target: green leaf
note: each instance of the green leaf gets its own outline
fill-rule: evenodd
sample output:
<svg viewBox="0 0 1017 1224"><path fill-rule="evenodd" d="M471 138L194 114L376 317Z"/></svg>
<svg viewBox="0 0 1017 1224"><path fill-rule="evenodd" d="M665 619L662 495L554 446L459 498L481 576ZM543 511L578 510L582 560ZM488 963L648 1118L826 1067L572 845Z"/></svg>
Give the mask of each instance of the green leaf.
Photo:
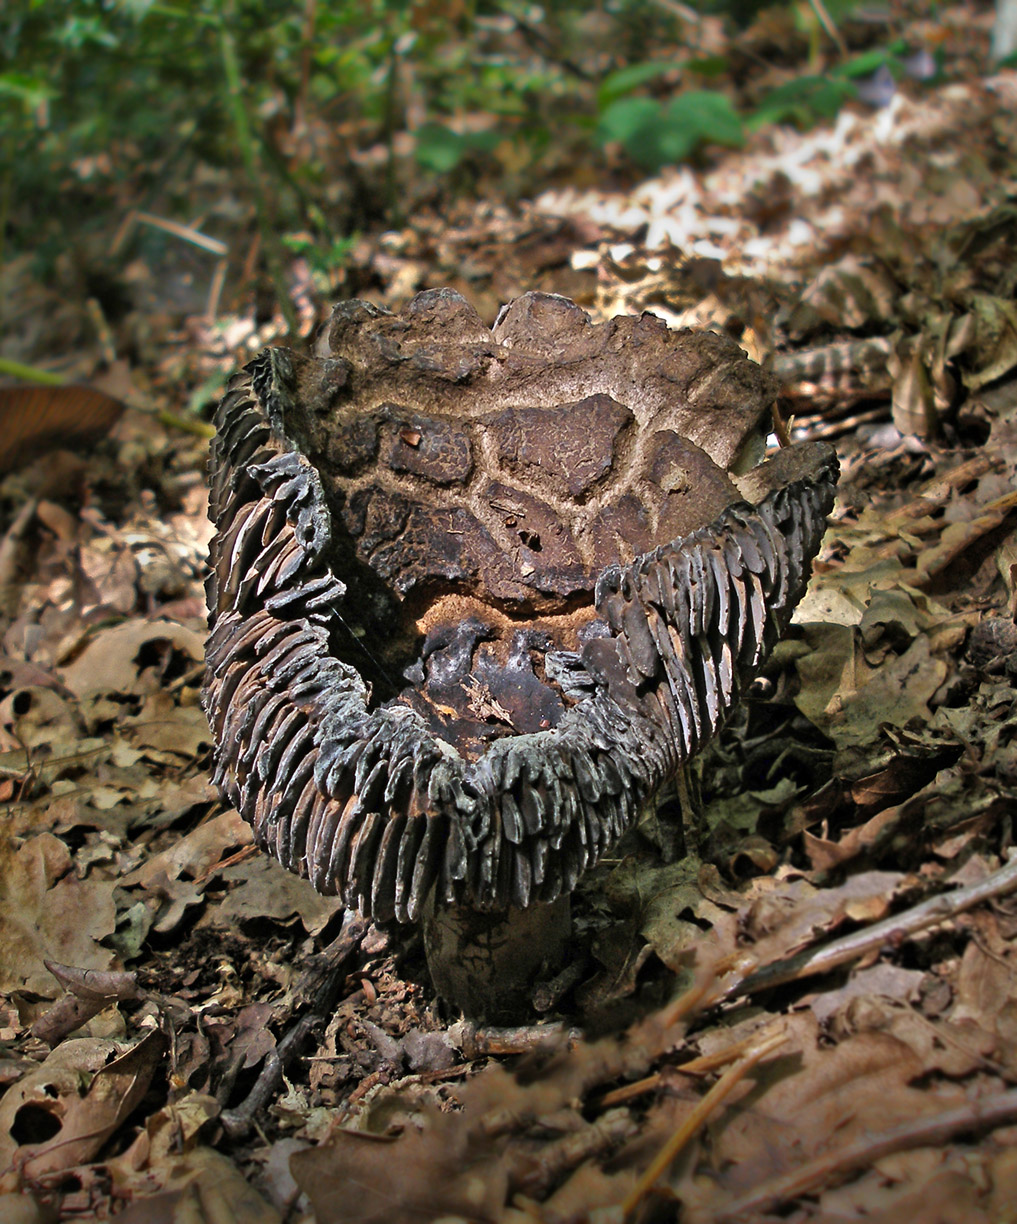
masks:
<svg viewBox="0 0 1017 1224"><path fill-rule="evenodd" d="M597 110L604 111L619 99L641 86L675 68L675 64L669 61L653 61L629 65L609 74L601 84L597 94Z"/></svg>
<svg viewBox="0 0 1017 1224"><path fill-rule="evenodd" d="M503 133L499 130L492 128L483 130L464 133L462 139L468 151L491 152L501 144L505 137Z"/></svg>
<svg viewBox="0 0 1017 1224"><path fill-rule="evenodd" d="M430 123L421 126L415 133L415 157L420 167L441 174L452 172L471 152L490 152L502 142L504 136L496 129L459 133L444 125L436 123Z"/></svg>
<svg viewBox="0 0 1017 1224"><path fill-rule="evenodd" d="M415 157L419 165L423 168L439 174L449 173L457 167L466 155L468 151L462 136L446 126L435 123L429 123L421 126L415 133Z"/></svg>
<svg viewBox="0 0 1017 1224"><path fill-rule="evenodd" d="M702 77L715 77L723 75L730 70L730 62L728 56L718 55L710 55L688 61L685 67L688 72L697 74Z"/></svg>
<svg viewBox="0 0 1017 1224"><path fill-rule="evenodd" d="M727 95L718 91L702 90L685 92L672 100L662 113L666 127L681 128L695 140L735 148L745 143L742 122Z"/></svg>
<svg viewBox="0 0 1017 1224"><path fill-rule="evenodd" d="M679 163L685 160L695 149L697 142L696 138L680 126L669 126L659 122L638 130L625 143L626 151L641 167L650 172L656 172L666 165Z"/></svg>
<svg viewBox="0 0 1017 1224"><path fill-rule="evenodd" d="M17 72L0 73L0 97L8 97L15 98L24 104L26 108L33 109L56 96L55 91L40 78Z"/></svg>
<svg viewBox="0 0 1017 1224"><path fill-rule="evenodd" d="M104 24L97 15L68 17L62 28L54 32L54 38L57 43L75 50L91 47L110 49L117 47L120 41L114 31Z"/></svg>
<svg viewBox="0 0 1017 1224"><path fill-rule="evenodd" d="M665 165L684 161L704 142L739 148L744 138L741 120L727 96L719 92L702 90L681 94L663 107L649 98L626 98L613 103L603 114L596 130L599 143L620 141L629 155L644 169L655 172Z"/></svg>
<svg viewBox="0 0 1017 1224"><path fill-rule="evenodd" d="M595 137L600 144L616 141L626 144L642 129L659 121L661 113L661 105L652 99L643 97L619 99L604 110L597 125Z"/></svg>
<svg viewBox="0 0 1017 1224"><path fill-rule="evenodd" d="M885 65L890 68L896 78L902 75L898 58L887 49L877 48L856 57L836 69L835 75L851 79L869 76Z"/></svg>
<svg viewBox="0 0 1017 1224"><path fill-rule="evenodd" d="M764 97L747 122L750 129L755 130L774 123L792 122L801 127L809 127L819 118L833 118L839 111L844 101L856 94L855 87L849 81L814 75L800 77L785 83Z"/></svg>

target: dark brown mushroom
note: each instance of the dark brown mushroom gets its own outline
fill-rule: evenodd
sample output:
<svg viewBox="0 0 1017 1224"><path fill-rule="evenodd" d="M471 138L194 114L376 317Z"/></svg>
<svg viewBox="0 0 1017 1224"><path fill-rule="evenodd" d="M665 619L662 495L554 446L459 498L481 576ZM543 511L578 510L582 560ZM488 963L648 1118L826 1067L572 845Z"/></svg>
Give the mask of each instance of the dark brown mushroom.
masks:
<svg viewBox="0 0 1017 1224"><path fill-rule="evenodd" d="M397 316L360 301L337 306L315 357L271 348L234 378L218 411L211 480L212 545L205 705L214 734L215 781L254 828L259 843L320 890L380 919L416 920L428 901L482 912L554 902L630 827L652 796L717 729L784 630L805 587L833 499L837 462L828 446L795 446L752 468L776 385L731 340L709 332L672 331L650 314L596 325L568 299L531 293L504 308L491 331L460 295L441 290L420 294Z"/></svg>

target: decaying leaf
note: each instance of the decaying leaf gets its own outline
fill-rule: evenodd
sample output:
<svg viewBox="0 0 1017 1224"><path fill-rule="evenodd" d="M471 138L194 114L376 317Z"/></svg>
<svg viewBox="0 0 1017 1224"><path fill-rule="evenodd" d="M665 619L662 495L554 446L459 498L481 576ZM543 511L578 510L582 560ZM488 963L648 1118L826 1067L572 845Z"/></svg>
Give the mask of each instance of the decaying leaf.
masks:
<svg viewBox="0 0 1017 1224"><path fill-rule="evenodd" d="M91 1039L64 1042L50 1055L40 1069L19 1082L0 1102L0 1165L30 1182L89 1161L143 1099L167 1046L163 1034L155 1030L126 1050L109 1040ZM20 1136L45 1134L49 1136L41 1141L22 1140Z"/></svg>
<svg viewBox="0 0 1017 1224"><path fill-rule="evenodd" d="M114 963L114 953L99 942L114 932L115 910L110 889L97 880L80 880L73 871L73 860L66 845L50 833L40 833L15 850L9 841L0 844L0 990L27 990L46 998L54 998L61 990L43 962L50 960L69 961L82 968L105 970Z"/></svg>

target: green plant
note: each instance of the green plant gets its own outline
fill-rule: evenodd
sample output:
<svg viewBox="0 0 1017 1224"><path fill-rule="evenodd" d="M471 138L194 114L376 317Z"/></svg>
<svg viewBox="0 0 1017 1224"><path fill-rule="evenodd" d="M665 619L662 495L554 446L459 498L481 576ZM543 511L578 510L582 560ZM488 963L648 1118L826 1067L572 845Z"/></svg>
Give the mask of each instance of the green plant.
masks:
<svg viewBox="0 0 1017 1224"><path fill-rule="evenodd" d="M652 173L665 165L685 161L703 146L711 144L738 148L744 141L743 125L729 98L717 90L694 90L680 94L666 103L647 97L622 97L610 103L601 114L596 131L596 138L601 145L618 141L638 165Z"/></svg>

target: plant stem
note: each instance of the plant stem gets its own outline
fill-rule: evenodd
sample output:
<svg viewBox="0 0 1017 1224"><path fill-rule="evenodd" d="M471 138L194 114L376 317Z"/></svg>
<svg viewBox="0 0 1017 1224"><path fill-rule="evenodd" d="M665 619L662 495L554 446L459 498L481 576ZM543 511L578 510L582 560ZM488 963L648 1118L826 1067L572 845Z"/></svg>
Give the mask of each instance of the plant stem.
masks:
<svg viewBox="0 0 1017 1224"><path fill-rule="evenodd" d="M258 224L264 246L266 263L275 288L280 308L290 333L299 332L299 323L285 277L281 247L274 229L262 178L262 169L243 92L239 62L231 26L235 11L232 0L222 0L218 24L220 55L223 68L227 103L255 206Z"/></svg>
<svg viewBox="0 0 1017 1224"><path fill-rule="evenodd" d="M0 358L0 375L18 378L27 381L50 386L61 386L66 382L66 378L60 374L24 364L10 359Z"/></svg>

